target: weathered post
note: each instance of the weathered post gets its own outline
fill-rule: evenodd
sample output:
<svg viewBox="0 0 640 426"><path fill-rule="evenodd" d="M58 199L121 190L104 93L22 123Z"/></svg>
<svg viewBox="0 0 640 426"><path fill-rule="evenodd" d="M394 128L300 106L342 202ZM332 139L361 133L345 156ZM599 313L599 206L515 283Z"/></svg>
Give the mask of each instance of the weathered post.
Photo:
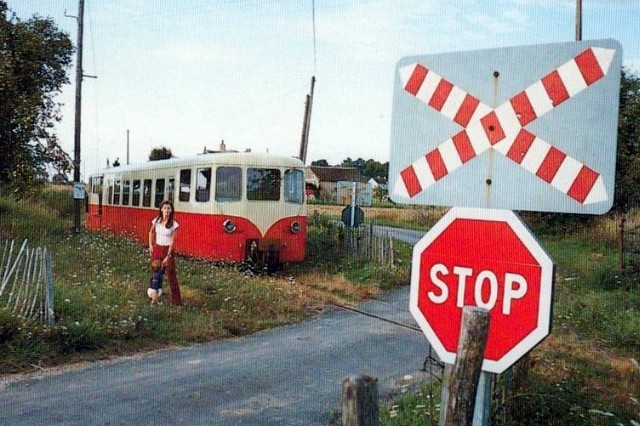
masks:
<svg viewBox="0 0 640 426"><path fill-rule="evenodd" d="M443 425L450 426L472 425L476 396L483 360L489 325L489 310L473 306L468 306L463 309L462 324L455 362L452 373L449 378L448 395L446 407Z"/></svg>
<svg viewBox="0 0 640 426"><path fill-rule="evenodd" d="M45 261L46 287L45 306L46 312L45 316L46 318L46 324L50 326L54 325L55 320L54 309L54 288L52 266L52 260L50 252L45 249L44 257Z"/></svg>
<svg viewBox="0 0 640 426"><path fill-rule="evenodd" d="M342 426L379 426L379 420L378 394L377 385L377 378L366 375L360 375L356 377L350 377L344 380L342 384Z"/></svg>
<svg viewBox="0 0 640 426"><path fill-rule="evenodd" d="M620 269L623 270L625 269L625 237L624 233L625 229L626 215L623 215L620 220L619 228L620 230L620 237L619 241L620 251Z"/></svg>

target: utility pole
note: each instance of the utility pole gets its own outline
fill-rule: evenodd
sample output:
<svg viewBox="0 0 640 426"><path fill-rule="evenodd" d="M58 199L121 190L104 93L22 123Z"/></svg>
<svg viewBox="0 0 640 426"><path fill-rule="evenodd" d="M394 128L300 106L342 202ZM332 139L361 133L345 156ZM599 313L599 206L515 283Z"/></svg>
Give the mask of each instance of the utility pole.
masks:
<svg viewBox="0 0 640 426"><path fill-rule="evenodd" d="M76 73L75 110L74 145L74 158L73 162L74 166L74 229L76 233L80 231L80 216L81 204L84 198L83 191L76 191L76 188L80 186L81 140L81 99L83 72L82 64L83 44L83 28L84 0L79 0L78 15L76 18L78 23L77 46Z"/></svg>
<svg viewBox="0 0 640 426"><path fill-rule="evenodd" d="M581 41L582 39L582 0L576 0L576 31L575 38L576 36L576 41Z"/></svg>
<svg viewBox="0 0 640 426"><path fill-rule="evenodd" d="M303 124L301 142L300 146L299 157L303 163L306 163L306 157L307 153L309 132L310 126L311 116L311 112L313 100L313 96L315 83L315 76L312 76L310 94L308 94L306 98L304 118L303 119Z"/></svg>

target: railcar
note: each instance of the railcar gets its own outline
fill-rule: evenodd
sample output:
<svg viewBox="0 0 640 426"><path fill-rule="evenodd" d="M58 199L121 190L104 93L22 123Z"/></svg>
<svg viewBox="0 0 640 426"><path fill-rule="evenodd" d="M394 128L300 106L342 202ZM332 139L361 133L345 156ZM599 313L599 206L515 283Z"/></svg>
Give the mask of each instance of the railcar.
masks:
<svg viewBox="0 0 640 426"><path fill-rule="evenodd" d="M244 262L248 260L262 264L276 265L304 261L307 230L304 165L298 158L265 154L225 152L202 154L189 158L152 161L139 165L113 167L105 169L90 177L86 192L88 196L86 222L87 228L136 238L147 245L150 222L158 213L158 207L163 200L172 200L175 210L175 218L181 226L175 249L177 253L219 262Z"/></svg>

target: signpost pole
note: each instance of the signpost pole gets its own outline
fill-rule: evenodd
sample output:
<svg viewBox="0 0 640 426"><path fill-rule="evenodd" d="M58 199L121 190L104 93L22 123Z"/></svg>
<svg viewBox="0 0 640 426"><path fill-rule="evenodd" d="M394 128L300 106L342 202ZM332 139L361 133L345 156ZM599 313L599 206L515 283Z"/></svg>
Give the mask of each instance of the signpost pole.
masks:
<svg viewBox="0 0 640 426"><path fill-rule="evenodd" d="M493 374L482 371L479 378L477 389L474 412L473 415L473 426L488 426L490 417L491 387Z"/></svg>

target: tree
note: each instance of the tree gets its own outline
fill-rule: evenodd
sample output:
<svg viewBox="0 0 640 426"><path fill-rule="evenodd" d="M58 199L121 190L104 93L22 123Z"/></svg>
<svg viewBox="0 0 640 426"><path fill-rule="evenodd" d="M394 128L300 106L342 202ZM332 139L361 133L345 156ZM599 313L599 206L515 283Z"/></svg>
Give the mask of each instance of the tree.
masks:
<svg viewBox="0 0 640 426"><path fill-rule="evenodd" d="M389 162L380 163L372 159L368 159L365 163L361 173L368 178L382 178L386 181L388 176Z"/></svg>
<svg viewBox="0 0 640 426"><path fill-rule="evenodd" d="M160 160L169 159L173 157L171 150L163 146L161 147L152 149L152 150L149 156L149 160L151 161L155 161Z"/></svg>
<svg viewBox="0 0 640 426"><path fill-rule="evenodd" d="M372 159L366 160L359 158L357 160L353 160L349 157L341 163L340 167L352 167L358 169L361 175L362 175L369 179L372 178L382 178L386 179L388 175L388 171L389 163L387 162L383 164L377 161Z"/></svg>
<svg viewBox="0 0 640 426"><path fill-rule="evenodd" d="M614 210L621 212L625 212L632 208L640 207L640 167L640 77L623 68L622 73L620 95L620 105L618 127L616 170L616 180L614 202Z"/></svg>
<svg viewBox="0 0 640 426"><path fill-rule="evenodd" d="M325 158L320 160L314 161L311 162L311 166L321 166L326 167L330 166Z"/></svg>
<svg viewBox="0 0 640 426"><path fill-rule="evenodd" d="M67 74L74 48L68 35L58 29L51 19L35 16L23 22L8 8L6 1L0 0L0 184L7 185L15 195L21 196L33 190L48 178L47 167L51 167L59 174L65 174L71 170L72 162L67 153L63 151L53 130L55 123L60 121L60 103L55 102L55 97L69 81Z"/></svg>

